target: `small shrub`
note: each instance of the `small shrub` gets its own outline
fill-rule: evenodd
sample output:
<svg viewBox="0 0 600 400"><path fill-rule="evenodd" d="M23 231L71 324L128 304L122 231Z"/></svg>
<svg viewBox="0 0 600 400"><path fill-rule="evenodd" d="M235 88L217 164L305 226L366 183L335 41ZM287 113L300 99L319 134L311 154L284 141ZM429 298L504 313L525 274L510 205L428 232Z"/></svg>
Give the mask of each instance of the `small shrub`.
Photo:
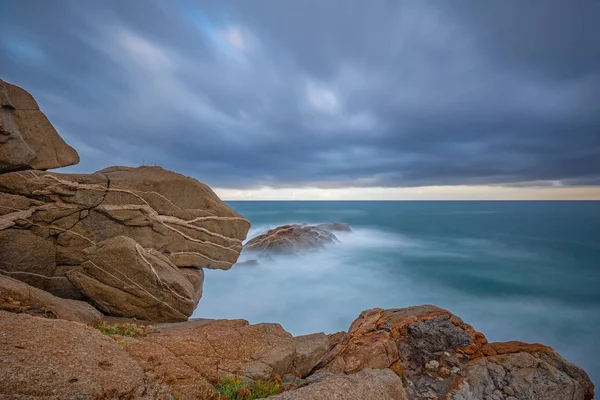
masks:
<svg viewBox="0 0 600 400"><path fill-rule="evenodd" d="M120 324L107 324L106 321L100 321L96 324L96 328L100 330L100 332L108 336L118 335L132 337L143 336L147 336L147 327L139 326L130 323Z"/></svg>
<svg viewBox="0 0 600 400"><path fill-rule="evenodd" d="M279 394L282 390L280 380L275 377L269 380L258 380L252 383L246 383L239 377L226 377L221 380L215 390L219 393L218 399L225 400L250 400L261 399L273 395Z"/></svg>

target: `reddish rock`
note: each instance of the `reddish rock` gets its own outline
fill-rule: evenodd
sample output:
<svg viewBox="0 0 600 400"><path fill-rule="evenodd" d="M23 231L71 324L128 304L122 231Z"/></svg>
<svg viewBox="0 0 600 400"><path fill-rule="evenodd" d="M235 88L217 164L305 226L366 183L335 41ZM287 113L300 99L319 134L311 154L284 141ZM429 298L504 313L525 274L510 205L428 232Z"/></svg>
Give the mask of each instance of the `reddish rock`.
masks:
<svg viewBox="0 0 600 400"><path fill-rule="evenodd" d="M305 225L284 225L271 230L264 234L254 237L244 245L244 251L253 252L259 252L265 254L292 254L323 249L326 245L334 243L338 241L335 235L328 231L315 226Z"/></svg>

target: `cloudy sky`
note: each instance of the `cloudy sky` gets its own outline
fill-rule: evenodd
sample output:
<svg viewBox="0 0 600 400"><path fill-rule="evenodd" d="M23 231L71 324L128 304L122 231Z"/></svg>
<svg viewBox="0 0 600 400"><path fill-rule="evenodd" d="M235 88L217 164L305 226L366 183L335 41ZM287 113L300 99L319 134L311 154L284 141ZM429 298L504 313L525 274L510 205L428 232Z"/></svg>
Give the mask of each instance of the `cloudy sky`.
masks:
<svg viewBox="0 0 600 400"><path fill-rule="evenodd" d="M92 172L110 165L159 165L204 180L226 199L485 199L600 198L600 0L474 1L393 0L297 0L293 1L105 0L0 0L0 77L31 92L65 140L78 150L82 162L68 172Z"/></svg>

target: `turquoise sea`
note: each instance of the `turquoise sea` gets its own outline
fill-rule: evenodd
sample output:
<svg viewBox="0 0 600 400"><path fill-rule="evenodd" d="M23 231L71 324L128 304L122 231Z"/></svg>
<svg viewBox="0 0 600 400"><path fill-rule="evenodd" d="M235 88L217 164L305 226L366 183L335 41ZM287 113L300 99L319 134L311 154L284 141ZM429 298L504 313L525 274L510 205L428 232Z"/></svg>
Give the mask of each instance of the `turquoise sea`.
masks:
<svg viewBox="0 0 600 400"><path fill-rule="evenodd" d="M341 243L317 253L263 261L257 266L235 266L229 271L206 271L204 295L194 316L210 318L243 318L252 322L278 322L295 335L322 331L330 333L346 329L362 310L374 307L388 308L430 303L449 309L482 332L492 341L518 340L551 345L570 361L584 367L595 383L600 383L600 202L506 201L286 202L228 202L231 206L252 222L249 237L286 223L348 222L354 233L337 234Z"/></svg>

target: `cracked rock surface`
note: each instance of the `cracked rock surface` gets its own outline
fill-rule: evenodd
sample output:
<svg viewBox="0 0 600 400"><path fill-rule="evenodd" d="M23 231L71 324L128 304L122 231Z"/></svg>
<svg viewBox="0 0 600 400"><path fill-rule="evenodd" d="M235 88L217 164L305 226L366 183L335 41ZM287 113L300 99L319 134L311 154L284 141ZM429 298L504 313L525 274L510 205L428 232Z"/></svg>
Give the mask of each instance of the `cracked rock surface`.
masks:
<svg viewBox="0 0 600 400"><path fill-rule="evenodd" d="M248 221L221 201L208 186L194 179L157 167L110 167L92 174L62 174L43 170L78 163L76 153L64 143L48 121L27 126L15 116L21 111L43 116L32 96L22 89L0 81L0 127L2 131L0 138L0 273L22 281L59 297L89 301L108 315L160 321L182 321L190 316L202 296L203 268L229 269L237 260L250 225ZM75 156L69 159L70 150Z"/></svg>

